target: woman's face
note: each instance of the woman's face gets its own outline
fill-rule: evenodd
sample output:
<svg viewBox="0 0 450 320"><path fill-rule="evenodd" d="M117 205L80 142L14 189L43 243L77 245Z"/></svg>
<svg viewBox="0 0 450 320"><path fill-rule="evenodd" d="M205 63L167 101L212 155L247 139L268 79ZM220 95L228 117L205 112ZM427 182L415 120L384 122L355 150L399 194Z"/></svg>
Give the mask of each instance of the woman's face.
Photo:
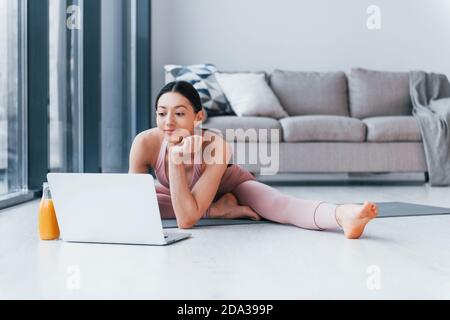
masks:
<svg viewBox="0 0 450 320"><path fill-rule="evenodd" d="M194 128L200 124L203 118L203 110L196 114L193 107L188 99L187 99L181 94L174 92L169 92L161 96L158 102L156 111L157 115L157 126L160 131L164 133L165 139L172 143L179 143L181 136L186 137L194 134Z"/></svg>

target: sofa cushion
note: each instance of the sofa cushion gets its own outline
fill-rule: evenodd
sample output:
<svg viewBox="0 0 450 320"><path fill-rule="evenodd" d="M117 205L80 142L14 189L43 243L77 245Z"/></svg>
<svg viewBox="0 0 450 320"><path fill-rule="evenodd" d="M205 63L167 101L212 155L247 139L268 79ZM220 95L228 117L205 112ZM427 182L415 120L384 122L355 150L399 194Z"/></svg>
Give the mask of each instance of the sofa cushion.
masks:
<svg viewBox="0 0 450 320"><path fill-rule="evenodd" d="M288 116L281 106L279 101L268 85L264 74L260 73L238 73L230 74L217 72L216 77L227 98L230 103L233 110L238 116L258 116L269 117L278 119Z"/></svg>
<svg viewBox="0 0 450 320"><path fill-rule="evenodd" d="M228 116L219 116L215 117L211 117L203 124L203 128L214 129L218 129L223 135L227 135L226 129L242 129L240 130L228 132L232 136L226 136L228 141L243 142L275 141L280 142L282 135L280 122L274 119L265 117L250 117ZM274 129L273 136L271 129ZM260 129L266 129L265 131L261 131Z"/></svg>
<svg viewBox="0 0 450 320"><path fill-rule="evenodd" d="M298 116L281 119L280 122L283 129L283 141L288 142L313 141L345 141L360 142L365 141L366 132L366 128L363 122L357 119L347 117L335 116L316 115L314 116Z"/></svg>
<svg viewBox="0 0 450 320"><path fill-rule="evenodd" d="M164 68L166 73L165 78L166 84L175 81L186 81L193 85L198 92L200 96L202 104L208 116L225 115L235 115L222 89L217 81L215 74L217 70L215 66L211 64L200 64L196 65L190 65L186 66L178 65L165 65Z"/></svg>
<svg viewBox="0 0 450 320"><path fill-rule="evenodd" d="M367 128L367 142L390 142L413 141L417 142L422 141L420 128L413 116L391 116L387 117L379 117L367 118L362 120L365 124Z"/></svg>
<svg viewBox="0 0 450 320"><path fill-rule="evenodd" d="M349 77L349 85L350 113L352 117L361 118L383 116L412 115L412 106L409 91L409 74L406 72L391 72L373 71L360 68L356 68L351 70Z"/></svg>
<svg viewBox="0 0 450 320"><path fill-rule="evenodd" d="M270 77L270 85L280 101L283 107L290 116L305 115L330 115L349 116L347 90L347 79L344 72L328 72L324 73L314 72L299 72L275 70Z"/></svg>
<svg viewBox="0 0 450 320"><path fill-rule="evenodd" d="M243 70L237 71L239 70L218 70L219 73L224 74L263 74L265 79L268 84L269 82L269 75L266 71L260 70L255 71Z"/></svg>

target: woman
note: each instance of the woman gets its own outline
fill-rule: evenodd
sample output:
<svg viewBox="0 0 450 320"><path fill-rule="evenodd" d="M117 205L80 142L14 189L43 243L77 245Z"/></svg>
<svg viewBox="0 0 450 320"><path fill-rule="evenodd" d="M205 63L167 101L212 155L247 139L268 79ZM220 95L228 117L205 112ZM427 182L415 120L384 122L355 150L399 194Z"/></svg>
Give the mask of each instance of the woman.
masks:
<svg viewBox="0 0 450 320"><path fill-rule="evenodd" d="M198 92L193 86L186 82L173 82L166 85L159 94L156 101L157 117L157 127L140 133L134 140L130 154L130 173L148 173L149 167L153 168L160 183L157 187L157 196L162 218L176 218L178 226L184 229L193 227L201 217L230 219L245 218L257 220L261 218L285 224L291 224L302 228L317 230L342 228L346 237L354 239L360 237L367 223L377 215L377 205L367 201L362 205L351 204L335 205L323 201L305 200L286 195L271 187L257 181L253 175L238 165L229 163L232 156L231 146L220 135L208 130L199 132L198 127L205 115Z"/></svg>

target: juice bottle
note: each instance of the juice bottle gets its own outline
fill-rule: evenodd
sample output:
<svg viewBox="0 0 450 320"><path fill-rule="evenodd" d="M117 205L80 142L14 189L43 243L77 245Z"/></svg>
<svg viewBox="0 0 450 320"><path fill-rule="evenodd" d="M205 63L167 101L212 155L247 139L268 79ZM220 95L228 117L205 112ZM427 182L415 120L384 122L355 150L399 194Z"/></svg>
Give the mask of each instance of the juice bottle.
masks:
<svg viewBox="0 0 450 320"><path fill-rule="evenodd" d="M54 240L59 239L60 232L57 220L53 203L48 183L43 183L43 193L39 208L39 232L41 240Z"/></svg>

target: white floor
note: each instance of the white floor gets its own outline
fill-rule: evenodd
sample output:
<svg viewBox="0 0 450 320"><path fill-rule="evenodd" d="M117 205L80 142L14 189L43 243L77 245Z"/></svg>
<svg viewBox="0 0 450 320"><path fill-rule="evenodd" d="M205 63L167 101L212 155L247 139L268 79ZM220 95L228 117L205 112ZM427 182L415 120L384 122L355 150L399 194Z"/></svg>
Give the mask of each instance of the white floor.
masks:
<svg viewBox="0 0 450 320"><path fill-rule="evenodd" d="M65 299L95 298L166 299L348 299L398 299L403 298L450 299L450 215L377 219L369 224L361 240L346 240L340 232L322 232L303 230L295 227L272 224L208 227L193 229L193 238L165 247L77 244L38 241L37 218L38 201L0 212L0 299L58 298ZM324 200L337 203L370 201L402 201L450 207L450 188L433 188L423 186L332 186L276 187L284 192L299 197Z"/></svg>

